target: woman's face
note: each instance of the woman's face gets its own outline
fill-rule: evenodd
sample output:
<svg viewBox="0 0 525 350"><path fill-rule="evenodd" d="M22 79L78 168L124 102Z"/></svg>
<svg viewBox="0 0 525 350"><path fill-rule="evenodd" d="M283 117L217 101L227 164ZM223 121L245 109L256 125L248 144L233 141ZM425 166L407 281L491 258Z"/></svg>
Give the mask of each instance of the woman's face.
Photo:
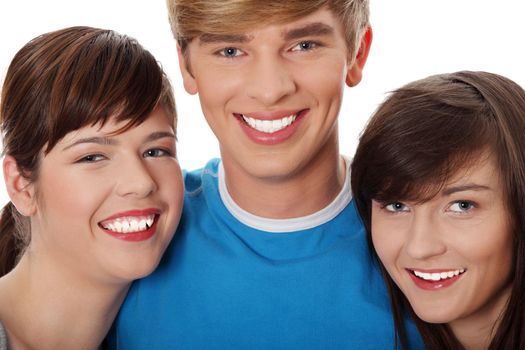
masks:
<svg viewBox="0 0 525 350"><path fill-rule="evenodd" d="M381 203L373 201L371 226L373 243L379 257L390 275L409 301L416 314L425 321L433 323L449 323L453 326L462 322L486 319L495 320L507 299L510 291L509 275L512 267L512 232L502 184L492 156L482 158L471 167L456 174L433 199L423 203L396 201Z"/></svg>
<svg viewBox="0 0 525 350"><path fill-rule="evenodd" d="M35 185L37 209L31 218L32 232L30 253L46 255L57 267L72 270L76 276L100 279L109 282L127 282L150 273L155 267L173 235L180 218L183 199L183 185L181 172L176 156L176 143L173 126L162 107L157 107L145 122L120 134L112 134L127 122L115 123L112 119L104 126L88 126L69 133L46 155L42 158L37 181Z"/></svg>

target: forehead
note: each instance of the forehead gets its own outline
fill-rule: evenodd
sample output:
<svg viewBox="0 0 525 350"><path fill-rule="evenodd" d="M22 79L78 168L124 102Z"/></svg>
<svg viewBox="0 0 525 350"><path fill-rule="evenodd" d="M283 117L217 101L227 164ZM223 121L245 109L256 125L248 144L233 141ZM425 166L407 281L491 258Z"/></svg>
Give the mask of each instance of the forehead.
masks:
<svg viewBox="0 0 525 350"><path fill-rule="evenodd" d="M137 121L130 119L119 120L116 116L110 117L105 124L100 121L93 125L87 125L75 130L73 130L66 134L57 144L62 146L74 143L76 140L88 137L97 136L120 138L125 138L132 134L149 133L153 131L166 130L174 131L174 124L162 105L158 105L143 121Z"/></svg>
<svg viewBox="0 0 525 350"><path fill-rule="evenodd" d="M483 152L454 157L431 169L427 169L422 173L408 164L394 172L388 172L378 177L378 181L372 184L371 197L377 200L395 200L412 201L422 203L463 190L487 188L499 194L504 192L501 172L498 165L497 159L491 152L483 151Z"/></svg>
<svg viewBox="0 0 525 350"><path fill-rule="evenodd" d="M495 196L494 199L503 197L504 188L501 179L500 171L497 165L497 161L494 155L487 152L473 156L464 167L459 168L455 165L456 171L451 171L445 182L441 184L427 184L426 194L432 194L433 190L435 195L430 198L425 198L428 200L442 196L449 196L455 193L467 191L489 191ZM413 189L417 191L417 187Z"/></svg>
<svg viewBox="0 0 525 350"><path fill-rule="evenodd" d="M457 171L450 176L450 179L447 183L447 185L454 184L460 184L470 182L481 182L494 185L490 187L497 187L500 181L501 174L498 168L495 156L491 153L486 152L473 158L471 163L467 166Z"/></svg>

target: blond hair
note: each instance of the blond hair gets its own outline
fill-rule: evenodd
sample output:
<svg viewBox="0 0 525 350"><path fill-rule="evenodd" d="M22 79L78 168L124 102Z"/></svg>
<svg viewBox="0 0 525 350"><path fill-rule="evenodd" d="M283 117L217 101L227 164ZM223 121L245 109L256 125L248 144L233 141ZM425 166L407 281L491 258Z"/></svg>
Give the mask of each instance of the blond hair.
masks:
<svg viewBox="0 0 525 350"><path fill-rule="evenodd" d="M361 38L369 23L369 0L230 0L167 0L170 21L172 32L184 55L188 44L195 38L203 34L238 34L263 25L279 23L287 23L304 17L324 7L330 9L335 16L340 19L345 31L346 40L350 55L354 56L358 51Z"/></svg>

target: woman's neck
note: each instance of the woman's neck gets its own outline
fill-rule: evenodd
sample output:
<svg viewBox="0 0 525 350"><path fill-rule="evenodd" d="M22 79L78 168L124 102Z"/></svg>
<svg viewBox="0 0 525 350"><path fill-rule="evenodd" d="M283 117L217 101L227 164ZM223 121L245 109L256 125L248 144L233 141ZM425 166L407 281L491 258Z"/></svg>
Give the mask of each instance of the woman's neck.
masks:
<svg viewBox="0 0 525 350"><path fill-rule="evenodd" d="M6 329L11 348L31 349L35 348L42 349L74 348L79 349L97 349L110 327L127 292L130 283L113 284L100 282L77 274L66 267L60 267L40 257L36 258L26 253L15 268L7 275L0 279L0 317Z"/></svg>

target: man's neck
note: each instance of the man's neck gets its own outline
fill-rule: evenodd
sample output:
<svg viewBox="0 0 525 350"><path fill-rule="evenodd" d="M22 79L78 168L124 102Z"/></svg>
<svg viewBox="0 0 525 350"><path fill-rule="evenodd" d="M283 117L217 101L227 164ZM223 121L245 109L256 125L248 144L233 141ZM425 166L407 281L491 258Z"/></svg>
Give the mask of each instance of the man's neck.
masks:
<svg viewBox="0 0 525 350"><path fill-rule="evenodd" d="M339 193L344 183L346 174L346 167L344 159L338 154L318 156L310 163L301 168L293 175L279 178L261 178L250 175L237 168L230 166L227 161L223 162L226 184L228 192L237 205L248 212L261 217L279 219L302 217L316 212L330 204Z"/></svg>

